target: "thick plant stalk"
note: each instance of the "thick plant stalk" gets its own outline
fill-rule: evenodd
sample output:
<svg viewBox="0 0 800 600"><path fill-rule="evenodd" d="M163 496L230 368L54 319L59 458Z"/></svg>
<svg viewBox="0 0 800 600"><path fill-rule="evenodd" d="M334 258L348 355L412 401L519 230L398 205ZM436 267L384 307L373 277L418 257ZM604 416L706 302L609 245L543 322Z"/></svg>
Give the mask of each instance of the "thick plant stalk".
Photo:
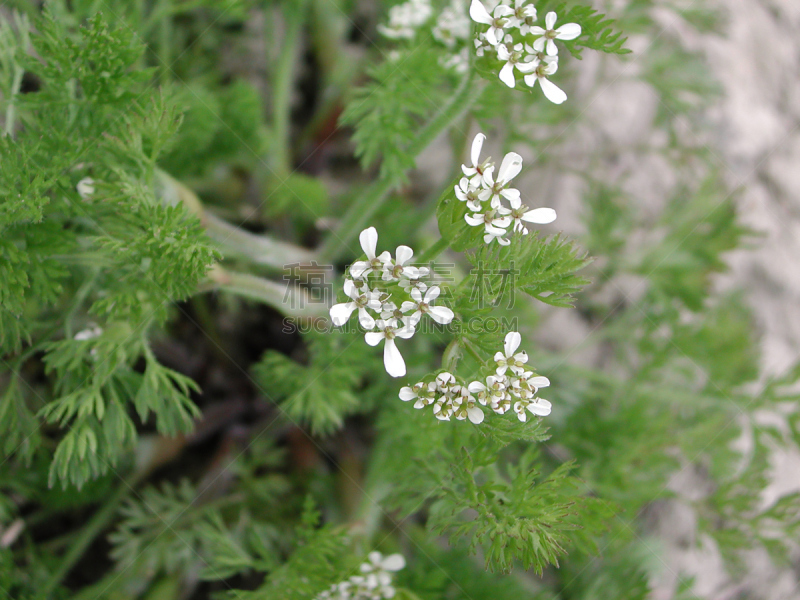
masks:
<svg viewBox="0 0 800 600"><path fill-rule="evenodd" d="M337 229L330 234L319 250L320 260L327 262L334 261L344 256L359 233L387 200L391 191L398 184L397 177L385 176L377 180L364 191L349 208ZM416 157L423 151L473 104L480 95L483 87L474 83L474 70L470 69L448 103L423 127L418 136L408 149L409 155Z"/></svg>
<svg viewBox="0 0 800 600"><path fill-rule="evenodd" d="M326 318L328 313L327 303L312 300L304 288L271 281L266 279L245 273L241 273L227 270L217 265L208 273L212 284L211 288L232 293L264 303L274 308L286 316L297 318Z"/></svg>
<svg viewBox="0 0 800 600"><path fill-rule="evenodd" d="M194 192L165 172L158 170L156 174L157 193L162 200L169 204L183 203L191 213L198 217L212 239L220 248L226 256L233 255L249 259L251 262L281 271L288 265L310 263L316 259L316 253L307 249L261 235L253 234L228 223L205 210L201 202Z"/></svg>

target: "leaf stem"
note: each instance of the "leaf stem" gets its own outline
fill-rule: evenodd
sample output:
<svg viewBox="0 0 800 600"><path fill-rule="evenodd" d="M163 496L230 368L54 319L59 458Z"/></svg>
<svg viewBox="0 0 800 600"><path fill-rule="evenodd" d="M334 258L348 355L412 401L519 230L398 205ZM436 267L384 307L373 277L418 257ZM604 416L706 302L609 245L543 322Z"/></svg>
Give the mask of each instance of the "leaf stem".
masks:
<svg viewBox="0 0 800 600"><path fill-rule="evenodd" d="M334 261L345 255L358 234L387 200L390 192L398 184L398 178L390 175L385 175L366 188L348 209L336 230L331 233L319 249L321 260L328 262ZM408 155L415 157L428 147L433 141L467 110L481 94L482 86L474 84L474 69L470 69L464 77L448 103L425 124L415 141L408 148Z"/></svg>
<svg viewBox="0 0 800 600"><path fill-rule="evenodd" d="M141 471L133 476L130 481L116 487L106 502L92 517L71 545L58 566L40 590L39 598L44 599L51 598L53 593L60 583L69 573L83 555L94 540L106 527L113 517L118 507L134 489L139 482L147 475L148 471Z"/></svg>
<svg viewBox="0 0 800 600"><path fill-rule="evenodd" d="M284 3L285 33L274 76L272 116L272 127L274 136L273 145L274 172L281 178L285 178L291 171L290 121L291 99L292 86L302 29L306 12L305 8L306 0L302 0L297 7L290 3Z"/></svg>
<svg viewBox="0 0 800 600"><path fill-rule="evenodd" d="M420 255L416 262L417 262L421 265L432 261L438 257L441 253L449 247L448 241L444 238L440 238L440 239L420 254Z"/></svg>

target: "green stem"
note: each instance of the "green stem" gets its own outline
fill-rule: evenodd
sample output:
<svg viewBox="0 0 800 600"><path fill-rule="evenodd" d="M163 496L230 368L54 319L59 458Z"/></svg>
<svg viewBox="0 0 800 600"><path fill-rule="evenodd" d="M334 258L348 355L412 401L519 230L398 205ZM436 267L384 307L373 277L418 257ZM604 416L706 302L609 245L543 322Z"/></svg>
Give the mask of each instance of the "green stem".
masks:
<svg viewBox="0 0 800 600"><path fill-rule="evenodd" d="M321 260L328 262L337 260L348 252L350 245L359 233L387 200L390 192L398 184L398 178L388 175L380 178L367 188L363 192L348 209L338 228L329 235L319 250ZM428 121L408 150L409 156L416 157L424 150L444 131L468 109L481 94L482 86L474 85L474 70L470 69L451 98L450 102Z"/></svg>
<svg viewBox="0 0 800 600"><path fill-rule="evenodd" d="M416 261L420 264L424 264L434 260L445 250L450 246L448 242L445 238L441 238L422 253Z"/></svg>
<svg viewBox="0 0 800 600"><path fill-rule="evenodd" d="M462 337L460 341L462 345L481 365L486 366L488 362L484 359L483 359L471 341L464 337Z"/></svg>
<svg viewBox="0 0 800 600"><path fill-rule="evenodd" d="M216 266L208 273L212 284L200 291L208 291L215 289L228 292L258 301L268 305L286 316L302 318L318 318L326 316L328 312L327 305L323 302L311 299L305 289L298 286L282 284L249 274L230 271Z"/></svg>
<svg viewBox="0 0 800 600"><path fill-rule="evenodd" d="M273 82L273 103L272 118L274 162L276 175L284 179L291 171L290 121L291 97L292 86L305 12L305 1L301 1L299 6L293 6L289 3L285 3L284 14L286 21L286 28Z"/></svg>
<svg viewBox="0 0 800 600"><path fill-rule="evenodd" d="M282 272L287 265L308 264L313 263L317 258L316 253L307 249L260 235L253 234L230 224L206 211L202 203L193 191L163 171L156 170L156 193L163 203L174 205L182 202L192 214L196 215L205 227L209 236L217 243L226 257L233 255L244 257L257 264Z"/></svg>
<svg viewBox="0 0 800 600"><path fill-rule="evenodd" d="M24 71L21 67L15 66L14 69L14 73L10 95L6 109L5 116L5 121L4 134L9 137L13 132L15 117L15 102L21 86Z"/></svg>
<svg viewBox="0 0 800 600"><path fill-rule="evenodd" d="M54 591L83 555L89 546L94 540L107 526L115 514L118 507L133 490L146 474L144 471L135 475L130 482L124 482L115 489L100 510L96 512L71 545L58 566L41 588L39 597L44 600L52 597Z"/></svg>

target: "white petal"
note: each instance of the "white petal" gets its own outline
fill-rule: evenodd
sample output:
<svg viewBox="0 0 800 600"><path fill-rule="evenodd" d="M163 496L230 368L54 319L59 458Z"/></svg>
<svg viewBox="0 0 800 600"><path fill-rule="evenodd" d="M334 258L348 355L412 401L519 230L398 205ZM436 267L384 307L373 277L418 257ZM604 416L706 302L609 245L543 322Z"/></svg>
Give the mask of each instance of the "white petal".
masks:
<svg viewBox="0 0 800 600"><path fill-rule="evenodd" d="M437 286L432 286L426 293L424 299L425 303L431 303L439 297L441 289Z"/></svg>
<svg viewBox="0 0 800 600"><path fill-rule="evenodd" d="M331 307L330 312L331 319L334 325L338 327L344 325L347 321L352 313L356 309L356 304L353 302L343 303L337 304Z"/></svg>
<svg viewBox="0 0 800 600"><path fill-rule="evenodd" d="M399 398L403 401L409 401L413 399L417 398L417 394L413 392L412 387L407 386L400 388L399 394Z"/></svg>
<svg viewBox="0 0 800 600"><path fill-rule="evenodd" d="M544 52L545 46L546 41L547 41L545 37L538 37L533 43L533 49L537 52ZM541 32L544 33L544 31Z"/></svg>
<svg viewBox="0 0 800 600"><path fill-rule="evenodd" d="M520 190L513 188L506 188L500 191L500 195L510 201L513 207L515 200L518 204L520 200Z"/></svg>
<svg viewBox="0 0 800 600"><path fill-rule="evenodd" d="M501 4L496 7L493 14L494 14L495 18L502 17L510 16L514 14L514 10L510 7L506 5Z"/></svg>
<svg viewBox="0 0 800 600"><path fill-rule="evenodd" d="M504 238L498 237L497 239L498 243L502 246L507 246L511 244L510 240Z"/></svg>
<svg viewBox="0 0 800 600"><path fill-rule="evenodd" d="M396 252L396 260L397 264L404 266L411 258L414 253L410 247L403 245L397 247Z"/></svg>
<svg viewBox="0 0 800 600"><path fill-rule="evenodd" d="M542 90L547 99L556 104L562 104L567 98L566 93L548 79L546 78L542 78L540 83L541 83Z"/></svg>
<svg viewBox="0 0 800 600"><path fill-rule="evenodd" d="M487 389L483 383L479 381L472 381L468 386L468 390L473 393L477 393L483 391Z"/></svg>
<svg viewBox="0 0 800 600"><path fill-rule="evenodd" d="M367 313L365 308L361 307L359 310L359 324L366 329L372 329L375 325L375 321L373 317Z"/></svg>
<svg viewBox="0 0 800 600"><path fill-rule="evenodd" d="M503 43L497 47L497 56L499 60L503 61L507 61L511 54L508 49Z"/></svg>
<svg viewBox="0 0 800 600"><path fill-rule="evenodd" d="M400 570L404 568L406 564L404 557L400 554L394 554L386 557L381 563L382 569L389 571L396 571Z"/></svg>
<svg viewBox="0 0 800 600"><path fill-rule="evenodd" d="M354 284L353 280L346 279L343 286L344 291L347 296L355 300L359 295L359 293Z"/></svg>
<svg viewBox="0 0 800 600"><path fill-rule="evenodd" d="M495 47L498 43L498 40L496 36L495 28L491 27L486 33L485 36L488 43Z"/></svg>
<svg viewBox="0 0 800 600"><path fill-rule="evenodd" d="M542 376L536 376L529 379L528 382L538 388L548 387L550 384L549 378Z"/></svg>
<svg viewBox="0 0 800 600"><path fill-rule="evenodd" d="M428 313L434 321L440 324L447 324L451 322L454 318L454 314L452 310L446 307L438 306L433 306L435 307L430 307Z"/></svg>
<svg viewBox="0 0 800 600"><path fill-rule="evenodd" d="M494 177L493 179L494 171L494 164L485 170L483 174L483 182L486 188L491 188L494 184Z"/></svg>
<svg viewBox="0 0 800 600"><path fill-rule="evenodd" d="M551 412L551 403L543 398L538 398L536 402L532 402L528 404L527 409L533 414L539 416L548 416Z"/></svg>
<svg viewBox="0 0 800 600"><path fill-rule="evenodd" d="M512 220L509 216L505 216L503 217L497 217L492 220L492 226L499 228L505 229L511 224Z"/></svg>
<svg viewBox="0 0 800 600"><path fill-rule="evenodd" d="M484 419L484 414L482 410L476 406L467 409L467 414L470 421L474 424L480 424Z"/></svg>
<svg viewBox="0 0 800 600"><path fill-rule="evenodd" d="M535 74L525 75L524 80L525 84L532 88L533 89L534 88L538 78L539 77Z"/></svg>
<svg viewBox="0 0 800 600"><path fill-rule="evenodd" d="M400 307L400 311L404 313L405 313L416 310L417 306L417 303L412 302L408 301L404 301L401 305Z"/></svg>
<svg viewBox="0 0 800 600"><path fill-rule="evenodd" d="M402 356L397 348L393 339L387 339L384 348L384 365L388 374L393 377L403 377L406 373L406 367Z"/></svg>
<svg viewBox="0 0 800 600"><path fill-rule="evenodd" d="M554 40L550 39L549 38L546 45L547 51L547 55L550 56L556 56L558 52L558 50Z"/></svg>
<svg viewBox="0 0 800 600"><path fill-rule="evenodd" d="M581 26L575 23L569 23L559 27L556 31L557 35L557 39L566 40L571 40L577 38L581 33Z"/></svg>
<svg viewBox="0 0 800 600"><path fill-rule="evenodd" d="M520 333L516 332L509 332L505 337L504 343L504 347L505 357L510 357L515 353L521 342L521 337Z"/></svg>
<svg viewBox="0 0 800 600"><path fill-rule="evenodd" d="M472 215L466 214L465 216L465 220L469 225L474 226L479 226L484 224L484 220L483 215L477 214Z"/></svg>
<svg viewBox="0 0 800 600"><path fill-rule="evenodd" d="M534 26L530 27L529 33L537 36L541 36L545 34L545 29L539 26Z"/></svg>
<svg viewBox="0 0 800 600"><path fill-rule="evenodd" d="M415 302L419 303L423 301L423 297L421 291L416 288L415 288L411 290L410 295Z"/></svg>
<svg viewBox="0 0 800 600"><path fill-rule="evenodd" d="M360 278L364 273L370 266L369 262L363 261L357 261L351 265L350 270L350 275L354 278Z"/></svg>
<svg viewBox="0 0 800 600"><path fill-rule="evenodd" d="M369 227L361 232L359 238L362 249L370 261L374 258L377 244L378 236L376 229L373 227Z"/></svg>
<svg viewBox="0 0 800 600"><path fill-rule="evenodd" d="M555 26L557 20L557 16L555 12L551 11L546 14L545 21L547 31L548 30L553 30Z"/></svg>
<svg viewBox="0 0 800 600"><path fill-rule="evenodd" d="M507 182L513 179L521 171L523 159L520 155L514 152L507 153L502 162L498 175L498 181Z"/></svg>
<svg viewBox="0 0 800 600"><path fill-rule="evenodd" d="M416 267L410 266L405 266L402 273L403 276L409 279L416 279L420 276L419 271Z"/></svg>
<svg viewBox="0 0 800 600"><path fill-rule="evenodd" d="M414 335L415 331L414 327L410 324L406 324L402 328L395 330L395 335L403 339L409 339Z"/></svg>
<svg viewBox="0 0 800 600"><path fill-rule="evenodd" d="M473 167L477 166L479 163L481 150L486 136L482 133L478 133L473 140L471 150L471 159ZM464 179L461 179L462 187L467 188L463 185Z"/></svg>
<svg viewBox="0 0 800 600"><path fill-rule="evenodd" d="M515 80L513 70L513 64L507 62L500 71L499 76L500 80L508 86L508 87L513 88L515 87ZM500 46L501 48L504 46ZM501 171L502 173L502 166Z"/></svg>
<svg viewBox="0 0 800 600"><path fill-rule="evenodd" d="M379 344L385 337L383 332L367 332L365 335L365 340L367 344L371 346L375 346Z"/></svg>
<svg viewBox="0 0 800 600"><path fill-rule="evenodd" d="M525 212L520 218L525 221L540 224L547 224L553 222L556 218L556 212L550 208L538 208Z"/></svg>
<svg viewBox="0 0 800 600"><path fill-rule="evenodd" d="M471 18L474 21L485 24L491 24L493 19L480 0L472 0L469 12Z"/></svg>
<svg viewBox="0 0 800 600"><path fill-rule="evenodd" d="M391 261L391 255L388 251L384 251L379 255L377 257L380 262L384 264L389 264Z"/></svg>

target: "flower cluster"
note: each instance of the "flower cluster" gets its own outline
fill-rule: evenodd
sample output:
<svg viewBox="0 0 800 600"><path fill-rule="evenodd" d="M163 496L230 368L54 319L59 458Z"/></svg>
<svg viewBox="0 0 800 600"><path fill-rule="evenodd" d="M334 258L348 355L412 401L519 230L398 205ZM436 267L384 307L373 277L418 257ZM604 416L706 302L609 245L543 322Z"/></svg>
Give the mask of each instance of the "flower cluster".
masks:
<svg viewBox="0 0 800 600"><path fill-rule="evenodd" d="M360 565L360 575L355 575L343 582L332 585L330 589L323 592L317 596L317 600L381 600L394 598L396 591L392 584L392 573L405 567L405 558L399 554L395 554L385 557L379 552L375 551L368 554L368 561Z"/></svg>
<svg viewBox="0 0 800 600"><path fill-rule="evenodd" d="M472 0L469 11L472 20L488 27L475 41L476 54L481 57L488 52L495 52L498 59L505 63L498 74L501 81L511 88L516 86L515 70L522 74L525 84L533 89L538 81L545 96L554 103L561 105L567 98L566 94L548 79L558 70L558 49L554 40L573 40L581 34L581 26L575 23L568 23L556 28L557 14L549 11L545 17L545 27L537 26L537 12L534 6L523 0L514 0L514 4L492 0Z"/></svg>
<svg viewBox="0 0 800 600"><path fill-rule="evenodd" d="M489 244L496 239L500 245L507 245L511 243L506 237L508 227L513 225L512 231L519 231L526 236L529 232L522 222L545 224L553 222L556 218L556 212L550 208L530 209L521 202L519 190L511 187L511 182L521 171L523 159L519 154L512 152L505 155L495 177L495 164L488 158L482 161L480 156L485 138L484 134L478 132L473 141L471 151L471 165L462 165L463 176L455 188L455 194L459 201L466 202L466 207L474 213L465 215L465 220L470 226L484 226L484 242Z"/></svg>
<svg viewBox="0 0 800 600"><path fill-rule="evenodd" d="M415 37L417 29L423 25L430 17L432 13L432 8L429 0L409 0L406 2L393 6L389 11L388 25L378 25L378 31L385 36L394 39L411 39Z"/></svg>
<svg viewBox="0 0 800 600"><path fill-rule="evenodd" d="M494 359L496 366L495 373L482 380L473 381L466 385L459 383L451 373L441 372L430 382L421 381L414 385L401 388L399 396L402 401L414 401L414 408L419 409L433 405L433 415L440 420L450 420L452 416L459 420L469 419L474 425L484 421L485 413L477 404L488 407L497 414L503 414L512 408L520 421L526 422L528 412L537 416L548 416L551 411L551 403L545 399L535 397L538 389L549 386L550 382L546 377L535 375L524 367L528 360L527 353L517 351L522 339L518 332L510 332L505 336L504 350L495 354Z"/></svg>
<svg viewBox="0 0 800 600"><path fill-rule="evenodd" d="M430 273L428 268L411 266L413 251L409 246L398 245L394 259L388 251L376 255L378 235L374 226L361 232L359 240L367 259L352 264L343 285L344 291L349 300L331 307L330 314L333 324L338 327L343 326L357 310L359 324L366 330L365 341L372 347L384 341L384 364L387 371L392 377L400 377L406 374L405 362L395 343L395 338L407 339L413 336L423 316L427 315L439 324L449 324L455 316L451 309L433 304L442 291L438 286L429 286L423 281Z"/></svg>

